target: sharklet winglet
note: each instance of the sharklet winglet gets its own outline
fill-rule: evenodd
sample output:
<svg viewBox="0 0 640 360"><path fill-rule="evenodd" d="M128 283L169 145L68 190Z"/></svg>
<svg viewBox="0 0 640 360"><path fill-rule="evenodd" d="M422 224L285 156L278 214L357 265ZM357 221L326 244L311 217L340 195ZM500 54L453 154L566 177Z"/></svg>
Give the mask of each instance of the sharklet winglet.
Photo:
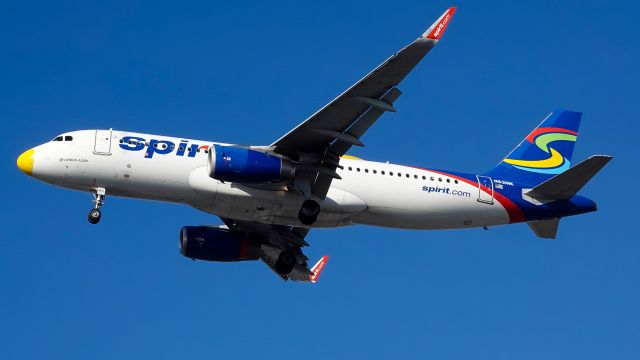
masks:
<svg viewBox="0 0 640 360"><path fill-rule="evenodd" d="M318 261L311 269L312 274L310 276L309 274L309 279L312 283L316 283L326 264L329 258L329 257L325 255L325 256L321 257Z"/></svg>
<svg viewBox="0 0 640 360"><path fill-rule="evenodd" d="M441 37L449 23L455 12L456 11L456 7L450 7L444 12L438 20L434 23L423 33L421 37L424 38L433 40L438 41Z"/></svg>

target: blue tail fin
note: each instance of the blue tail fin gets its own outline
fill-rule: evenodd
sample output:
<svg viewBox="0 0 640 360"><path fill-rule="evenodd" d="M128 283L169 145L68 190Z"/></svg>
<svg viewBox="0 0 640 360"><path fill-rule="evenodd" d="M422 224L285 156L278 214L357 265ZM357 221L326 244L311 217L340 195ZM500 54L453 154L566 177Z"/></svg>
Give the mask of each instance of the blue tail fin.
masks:
<svg viewBox="0 0 640 360"><path fill-rule="evenodd" d="M571 160L577 136L582 113L565 110L556 110L544 119L541 124L537 127L504 159L493 169L486 174L494 178L509 179L532 185L537 185L566 170L571 166Z"/></svg>

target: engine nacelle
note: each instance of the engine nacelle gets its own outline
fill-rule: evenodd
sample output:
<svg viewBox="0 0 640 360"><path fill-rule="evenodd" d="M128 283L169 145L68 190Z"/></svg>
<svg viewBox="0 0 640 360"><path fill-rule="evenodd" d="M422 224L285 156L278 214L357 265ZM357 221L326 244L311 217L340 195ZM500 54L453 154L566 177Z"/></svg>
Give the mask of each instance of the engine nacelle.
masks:
<svg viewBox="0 0 640 360"><path fill-rule="evenodd" d="M214 145L209 151L208 160L208 171L210 177L222 181L245 183L262 183L285 182L289 181L293 178L294 172L294 166L290 161L264 152L250 149L231 146Z"/></svg>
<svg viewBox="0 0 640 360"><path fill-rule="evenodd" d="M180 253L184 256L189 258L212 261L230 262L248 260L257 260L260 255L260 241L244 237L240 234L227 229L203 226L185 226L180 230L179 245Z"/></svg>

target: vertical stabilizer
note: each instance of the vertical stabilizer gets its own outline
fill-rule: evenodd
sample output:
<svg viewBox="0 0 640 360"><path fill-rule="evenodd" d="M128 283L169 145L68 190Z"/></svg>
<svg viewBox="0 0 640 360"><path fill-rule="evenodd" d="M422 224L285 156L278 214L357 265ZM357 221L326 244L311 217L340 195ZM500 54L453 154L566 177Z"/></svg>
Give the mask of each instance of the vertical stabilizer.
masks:
<svg viewBox="0 0 640 360"><path fill-rule="evenodd" d="M574 147L577 137L582 113L559 109L550 114L513 150L493 169L486 174L492 177L512 179L526 184L537 185L570 168Z"/></svg>

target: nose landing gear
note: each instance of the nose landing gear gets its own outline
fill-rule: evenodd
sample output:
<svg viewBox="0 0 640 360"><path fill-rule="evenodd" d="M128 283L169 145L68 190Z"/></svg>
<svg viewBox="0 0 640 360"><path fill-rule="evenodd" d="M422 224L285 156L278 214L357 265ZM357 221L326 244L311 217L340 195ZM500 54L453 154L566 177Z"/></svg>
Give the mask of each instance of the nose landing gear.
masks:
<svg viewBox="0 0 640 360"><path fill-rule="evenodd" d="M100 221L101 217L101 213L100 209L103 205L106 194L106 188L93 188L94 201L95 207L89 212L88 217L88 221L92 224L96 224Z"/></svg>

